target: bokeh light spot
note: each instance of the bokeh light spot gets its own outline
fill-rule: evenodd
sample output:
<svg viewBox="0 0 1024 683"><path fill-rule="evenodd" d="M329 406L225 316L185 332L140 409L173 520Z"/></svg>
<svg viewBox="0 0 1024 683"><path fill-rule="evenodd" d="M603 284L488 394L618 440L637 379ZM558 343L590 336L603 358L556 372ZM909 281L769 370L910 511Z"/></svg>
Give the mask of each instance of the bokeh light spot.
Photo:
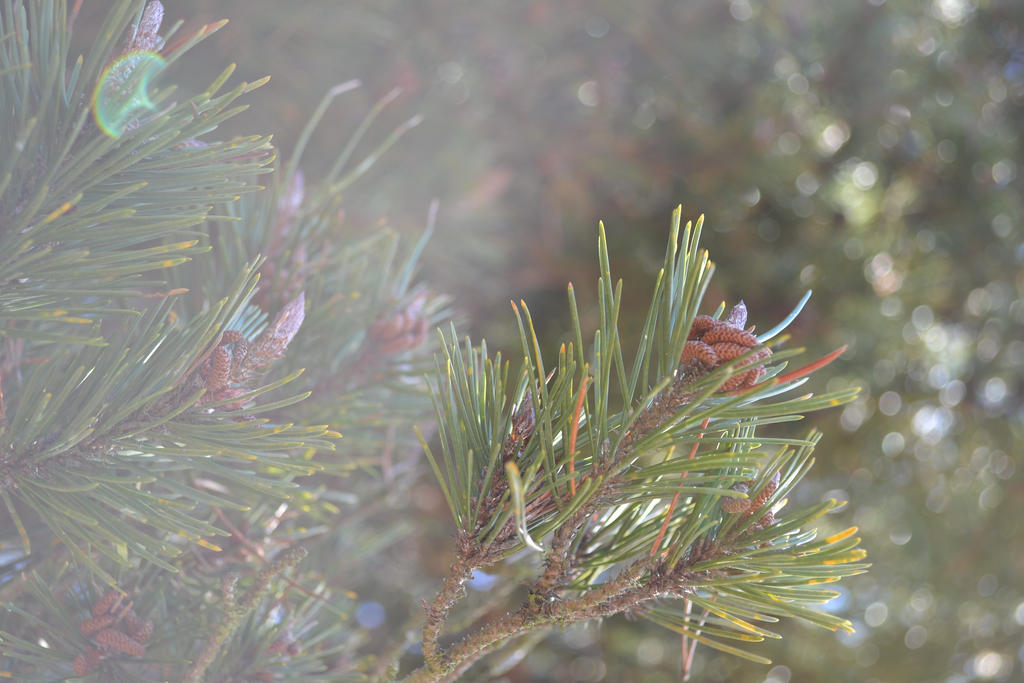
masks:
<svg viewBox="0 0 1024 683"><path fill-rule="evenodd" d="M818 146L819 150L826 154L831 155L836 152L849 140L850 134L849 126L844 122L835 122L826 126L820 135L818 142Z"/></svg>
<svg viewBox="0 0 1024 683"><path fill-rule="evenodd" d="M459 82L464 77L464 70L462 64L456 61L447 61L438 66L437 70L438 78L444 83L448 85L453 85Z"/></svg>
<svg viewBox="0 0 1024 683"><path fill-rule="evenodd" d="M939 157L944 163L951 163L956 160L957 152L957 148L955 143L948 139L943 139L937 145L936 150Z"/></svg>
<svg viewBox="0 0 1024 683"><path fill-rule="evenodd" d="M952 380L943 386L939 393L940 401L947 407L953 407L959 404L963 399L966 393L966 384L960 380Z"/></svg>
<svg viewBox="0 0 1024 683"><path fill-rule="evenodd" d="M662 643L658 638L652 637L646 637L639 642L636 652L636 659L639 664L646 667L651 667L659 665L665 656L665 649Z"/></svg>
<svg viewBox="0 0 1024 683"><path fill-rule="evenodd" d="M992 484L984 489L979 496L978 504L981 509L986 510L993 510L998 506L1002 499L1002 495L1001 488L997 485Z"/></svg>
<svg viewBox="0 0 1024 683"><path fill-rule="evenodd" d="M1014 619L1018 625L1024 626L1024 602L1020 602L1017 606L1014 613Z"/></svg>
<svg viewBox="0 0 1024 683"><path fill-rule="evenodd" d="M973 9L972 3L967 0L935 0L933 6L933 10L936 16L945 23L950 26L956 26L962 23L967 17Z"/></svg>
<svg viewBox="0 0 1024 683"><path fill-rule="evenodd" d="M991 228L996 235L1003 238L1009 237L1013 230L1014 224L1011 218L1006 213L1000 213L993 218L991 222Z"/></svg>
<svg viewBox="0 0 1024 683"><path fill-rule="evenodd" d="M798 176L795 182L797 188L800 193L806 196L812 195L818 190L820 183L813 173L806 171Z"/></svg>
<svg viewBox="0 0 1024 683"><path fill-rule="evenodd" d="M898 432L890 432L883 437L882 444L882 449L884 454L889 457L894 457L902 453L905 447L905 440L902 434Z"/></svg>
<svg viewBox="0 0 1024 683"><path fill-rule="evenodd" d="M801 144L799 136L795 133L791 131L787 131L779 136L777 143L777 147L779 152L784 155L791 155L795 154L799 151Z"/></svg>
<svg viewBox="0 0 1024 683"><path fill-rule="evenodd" d="M382 625L386 619L386 612L384 608L380 603L373 601L367 601L361 603L358 607L356 613L356 619L361 626L368 629L376 628Z"/></svg>
<svg viewBox="0 0 1024 683"><path fill-rule="evenodd" d="M905 646L909 649L917 649L921 647L926 643L928 635L927 629L922 625L918 624L913 626L907 630L904 640Z"/></svg>
<svg viewBox="0 0 1024 683"><path fill-rule="evenodd" d="M758 187L754 186L749 190L741 195L740 200L748 206L752 207L758 204L761 199L761 194Z"/></svg>
<svg viewBox="0 0 1024 683"><path fill-rule="evenodd" d="M585 23L585 30L590 37L597 38L601 38L608 34L610 26L607 20L599 16L592 16L587 19Z"/></svg>
<svg viewBox="0 0 1024 683"><path fill-rule="evenodd" d="M990 650L985 650L977 654L972 661L972 667L976 676L983 678L993 678L1006 676L1011 665L1011 660L1000 653Z"/></svg>
<svg viewBox="0 0 1024 683"><path fill-rule="evenodd" d="M880 652L878 647L873 644L868 643L858 649L856 655L856 661L858 665L865 668L873 666L878 660Z"/></svg>
<svg viewBox="0 0 1024 683"><path fill-rule="evenodd" d="M992 302L989 292L983 288L976 288L969 293L966 302L966 309L971 315L978 316L984 315L991 310Z"/></svg>
<svg viewBox="0 0 1024 683"><path fill-rule="evenodd" d="M732 17L738 21L746 21L753 17L753 8L747 0L732 0L729 4L729 11Z"/></svg>
<svg viewBox="0 0 1024 683"><path fill-rule="evenodd" d="M913 311L911 315L911 320L916 328L919 330L925 330L933 324L934 320L934 315L930 307L926 305L918 305Z"/></svg>
<svg viewBox="0 0 1024 683"><path fill-rule="evenodd" d="M1005 159L997 162L992 166L992 177L998 186L1005 186L1016 177L1016 164L1011 160Z"/></svg>
<svg viewBox="0 0 1024 683"><path fill-rule="evenodd" d="M571 661L569 668L572 680L583 682L599 681L603 680L606 674L606 665L602 659L590 655L577 657Z"/></svg>
<svg viewBox="0 0 1024 683"><path fill-rule="evenodd" d="M900 395L894 391L886 391L878 398L879 410L884 414L888 416L894 416L900 412L902 401Z"/></svg>
<svg viewBox="0 0 1024 683"><path fill-rule="evenodd" d="M598 86L596 81L591 80L583 82L578 88L577 93L578 100L584 105L590 107L596 107L598 104Z"/></svg>
<svg viewBox="0 0 1024 683"><path fill-rule="evenodd" d="M856 165L852 173L851 177L857 188L863 191L870 189L875 185L878 179L878 171L876 166L872 162L862 161Z"/></svg>
<svg viewBox="0 0 1024 683"><path fill-rule="evenodd" d="M807 93L809 89L809 81L802 73L793 73L787 79L787 87L795 94L801 95Z"/></svg>
<svg viewBox="0 0 1024 683"><path fill-rule="evenodd" d="M896 526L890 530L889 537L892 543L897 546L902 546L907 544L912 538L912 533L908 527L904 526Z"/></svg>
<svg viewBox="0 0 1024 683"><path fill-rule="evenodd" d="M984 575L978 580L977 589L979 594L983 597L991 597L997 591L999 583L997 577L993 574L989 573Z"/></svg>
<svg viewBox="0 0 1024 683"><path fill-rule="evenodd" d="M886 317L891 318L899 317L902 313L903 310L902 301L898 298L894 296L888 296L882 300L879 309L881 314Z"/></svg>
<svg viewBox="0 0 1024 683"><path fill-rule="evenodd" d="M1005 380L1001 377L992 377L985 381L982 396L983 401L990 407L999 407L1005 400L1008 393L1008 389Z"/></svg>
<svg viewBox="0 0 1024 683"><path fill-rule="evenodd" d="M764 683L789 683L791 679L792 674L789 668L783 665L779 665L772 668L767 675Z"/></svg>
<svg viewBox="0 0 1024 683"><path fill-rule="evenodd" d="M885 603L880 601L873 603L866 608L865 613L865 623L874 628L876 628L884 624L888 616L888 608Z"/></svg>

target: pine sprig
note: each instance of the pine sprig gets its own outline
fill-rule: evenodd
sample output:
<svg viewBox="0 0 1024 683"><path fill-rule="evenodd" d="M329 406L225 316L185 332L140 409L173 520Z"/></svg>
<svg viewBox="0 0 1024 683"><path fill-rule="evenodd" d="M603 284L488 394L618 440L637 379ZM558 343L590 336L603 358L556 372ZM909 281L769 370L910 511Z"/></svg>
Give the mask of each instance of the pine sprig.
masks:
<svg viewBox="0 0 1024 683"><path fill-rule="evenodd" d="M540 628L629 611L639 613L698 642L757 661L764 658L722 641L756 642L776 635L752 623L786 615L833 629L849 629L849 622L816 608L836 595L820 585L866 570L853 531L816 543L806 525L835 506L833 501L776 518L791 491L809 470L820 435L760 437L759 429L853 400L856 390L771 400L805 383L807 373L822 363L784 374L785 362L800 350L771 352L744 327L747 313L741 303L724 319L722 306L712 317L696 315L714 266L697 246L701 223L681 230L678 210L633 363L627 364L618 324L622 283L613 284L603 228L599 240L598 324L587 360L572 287L569 292L575 342L561 347L555 367L546 367L527 306L516 306L523 349L523 366L515 371L498 355L489 359L485 344L457 343L454 328L443 340L432 386L441 450L423 445L459 531L456 558L437 599L428 606L423 642L425 665L407 680L452 680L485 653L507 639ZM526 548L542 553L544 565L520 611L486 624L446 653L437 641L469 575ZM530 406L529 432L516 428L525 400ZM679 610L661 603L681 599ZM698 617L691 612L693 604L706 610Z"/></svg>
<svg viewBox="0 0 1024 683"><path fill-rule="evenodd" d="M249 194L224 206L226 215L211 221L212 258L198 259L169 272L171 288L193 287L198 281L211 297L228 286L233 264L263 256L259 283L251 304L230 324L232 329L244 329L267 309L281 306L303 291L308 306L302 334L294 340L280 366L282 372L297 371L300 366L310 370L298 383L311 393L303 409L310 420L327 422L346 436L346 459L324 463L334 471L351 468L363 457L390 471L394 463L379 457L382 433L391 441L384 453L409 453L412 442L403 426L423 416L425 398L420 379L427 366L432 339L427 330L450 316L447 299L413 282L419 256L432 233L437 216L436 201L428 213L426 229L412 245L405 247L395 230L383 223L371 231L346 219L343 209L344 191L371 168L376 159L415 124L415 117L386 133L382 141L372 140L373 125L381 111L395 100L394 95L384 98L373 107L343 147L329 174L315 182L307 180L300 167L301 155L324 114L340 95L360 87L354 80L330 89L302 132L294 156L274 175L271 192ZM189 300L200 309L205 298L195 297Z"/></svg>
<svg viewBox="0 0 1024 683"><path fill-rule="evenodd" d="M194 314L182 308L186 287L156 293L156 303L138 298L160 283L139 279L147 271L166 271L210 252L202 234L185 230L204 221L213 207L255 187L250 181L273 157L265 137L208 144L194 140L231 114L231 103L253 87L245 84L219 95L232 70L221 73L209 90L180 105L165 105L170 89L151 93L159 113L130 120L124 133L113 137L96 130L89 118L88 84L107 77L102 66L127 49L160 49L161 3L120 2L109 11L104 36L65 80L64 65L69 27L64 3L9 4L0 19L18 50L2 52L0 59L29 59L31 74L13 70L0 79L0 92L21 133L14 144L29 147L40 166L35 176L13 149L0 205L5 213L0 239L6 253L0 303L0 329L17 355L5 356L0 403L0 439L3 500L31 562L32 538L57 538L74 559L113 586L111 568L145 559L171 571L184 539L201 544L221 533L206 517L206 504L243 505L231 496L210 495L211 489L287 498L295 487L289 479L316 469L291 459L296 451L331 449L327 427L279 425L252 415L278 411L305 397L275 398L256 409L253 402L298 377L300 369L261 385L255 382L282 354L301 323L301 309L286 323L253 336L254 349L223 386L215 386L203 363L233 320L243 315L256 287L257 254ZM204 28L169 53L170 62L211 31ZM69 335L69 325L85 329Z"/></svg>
<svg viewBox="0 0 1024 683"><path fill-rule="evenodd" d="M373 108L323 180L305 187L297 155L267 193L255 183L275 159L267 137L205 140L219 124L242 109L236 100L262 83L227 85L234 68L225 69L204 92L182 99L169 82L186 51L223 24L214 24L180 37L181 22L161 32L162 5L137 1L116 2L89 53L63 71L70 20L63 3L11 3L0 9L4 26L13 26L0 58L12 64L44 43L54 56L53 69L0 69L0 92L23 98L3 110L18 118L24 146L37 148L38 170L16 155L4 157L11 174L0 191L0 273L12 286L0 288L0 333L6 337L0 373L0 491L9 519L2 570L6 611L0 617L5 670L25 680L96 674L107 680L176 680L193 664L190 675L266 680L343 680L341 660L362 645L363 630L342 627L351 597L336 601L317 570L287 582L287 598L250 591L216 625L208 597L224 572L246 573L254 562L262 565L257 582L268 583L283 549L313 540L318 567L351 564L410 533L410 524L379 521L394 515L396 492L417 474L396 428L421 415L428 404L421 379L430 339L427 330L446 316L446 300L414 282L416 263L437 217L435 202L422 238L405 248L390 227L369 231L342 221L342 194L419 120L415 116L363 150L375 119L395 98L390 94ZM142 631L119 624L111 612L85 618L86 641L77 630L84 596L98 584L139 595L157 627L140 658ZM336 489L327 475L311 488L299 486L323 464L342 476L360 468L381 474L362 479L361 496ZM148 105L113 123L100 110L107 91L147 99ZM330 458L340 427L346 431L346 458ZM61 566L56 580L23 581L26 571L48 572ZM38 589L58 585L45 603ZM159 65L152 79L138 64Z"/></svg>
<svg viewBox="0 0 1024 683"><path fill-rule="evenodd" d="M311 465L290 460L295 448L331 449L326 427L275 425L251 418L241 422L204 415L217 406L202 407L203 383L196 384L199 350L211 346L216 330L223 329L251 294L256 283L251 270L236 281L234 294L188 325L173 316L173 299L165 299L129 324L115 342L102 347L84 346L76 354L56 353L34 369L22 391L11 396L9 421L2 432L5 501L16 520L18 502L28 507L84 563L113 585L114 577L91 558L88 545L119 564L136 555L173 571L167 560L182 551L145 527L198 542L222 532L189 513L204 495L189 496L197 481L218 482L239 495L244 491L287 498L293 486L279 476L311 473ZM295 379L293 375L230 397L235 404L244 404ZM252 467L275 467L278 477L264 476ZM270 403L265 409L278 409L300 397ZM258 344L251 358L261 357ZM267 364L283 347L263 360Z"/></svg>
<svg viewBox="0 0 1024 683"><path fill-rule="evenodd" d="M67 324L99 319L115 297L141 292L141 274L183 263L208 248L193 238L202 234L189 230L206 220L214 206L257 188L251 180L274 159L268 137L258 137L208 144L196 140L244 108L230 106L239 97L262 83L241 84L221 94L231 70L225 71L207 91L178 104L170 101L173 88L156 89L150 94L156 114L136 119L128 131L119 137L97 134L91 115L91 89L104 76L103 67L131 43L121 43L122 35L132 36L131 15L141 16L141 0L121 0L109 11L100 41L67 73L70 21L65 3L12 3L0 16L0 34L9 37L0 53L0 101L13 120L4 121L5 134L0 141L0 254L0 335L81 344L82 337L67 329ZM204 29L167 57L173 61L214 29ZM42 316L66 324L43 331L30 324Z"/></svg>

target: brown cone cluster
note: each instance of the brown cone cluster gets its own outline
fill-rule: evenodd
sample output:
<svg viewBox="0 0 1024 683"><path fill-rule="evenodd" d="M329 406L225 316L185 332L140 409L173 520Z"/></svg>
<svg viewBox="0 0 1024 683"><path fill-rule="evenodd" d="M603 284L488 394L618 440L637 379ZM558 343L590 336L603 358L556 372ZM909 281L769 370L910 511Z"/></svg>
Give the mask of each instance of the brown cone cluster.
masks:
<svg viewBox="0 0 1024 683"><path fill-rule="evenodd" d="M199 369L199 377L206 389L206 393L198 401L199 406L241 397L250 391L253 380L266 372L277 359L282 358L288 345L292 340L303 322L305 305L304 292L300 294L285 306L255 342L250 343L240 331L226 330ZM220 406L220 410L237 410L245 402L239 401Z"/></svg>
<svg viewBox="0 0 1024 683"><path fill-rule="evenodd" d="M740 366L746 369L731 377L722 385L721 391L738 392L753 386L765 376L765 369L762 361L771 355L771 350L759 343L751 328L744 329L747 318L747 309L741 300L732 310L726 320L717 320L711 316L701 315L695 318L688 335L688 340L684 346L680 361L685 364L698 362L711 370L755 350Z"/></svg>
<svg viewBox="0 0 1024 683"><path fill-rule="evenodd" d="M130 603L122 607L123 594L112 589L95 603L92 610L92 617L83 620L79 626L82 634L93 639L98 645L88 647L86 654L77 656L73 663L74 673L78 676L83 676L97 669L103 659L118 652L129 655L141 657L145 654L144 644L152 635L154 626L152 620L143 620L135 612Z"/></svg>

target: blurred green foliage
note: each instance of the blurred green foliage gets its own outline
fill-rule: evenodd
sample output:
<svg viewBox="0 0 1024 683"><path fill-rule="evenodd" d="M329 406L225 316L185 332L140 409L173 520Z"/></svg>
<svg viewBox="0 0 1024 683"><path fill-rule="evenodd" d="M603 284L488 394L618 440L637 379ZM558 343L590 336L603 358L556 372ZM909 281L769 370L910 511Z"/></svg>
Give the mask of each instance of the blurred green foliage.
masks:
<svg viewBox="0 0 1024 683"><path fill-rule="evenodd" d="M771 670L699 650L694 675L700 681L805 681L1020 680L1024 626L1024 486L1018 472L1024 435L1024 249L1021 224L1024 105L1024 4L1016 0L852 0L842 3L725 1L618 0L378 0L279 2L271 0L176 0L168 12L194 25L229 16L232 23L203 46L212 66L235 60L242 78L273 77L249 99L253 109L233 121L239 131L274 131L285 157L324 90L355 76L366 85L326 116L322 130L350 130L373 102L398 85L404 94L383 116L400 120L420 111L427 117L344 203L350 219L371 226L386 211L393 224L417 230L432 196L442 199L438 230L426 256L426 279L454 296L475 327L498 347L513 348L509 298L527 298L537 319L564 314L564 283L593 288L592 252L597 217L606 220L610 244L630 292L642 296L657 264L670 209L676 202L707 215L706 245L719 265L710 301L744 299L761 328L779 319L808 287L816 294L792 330L796 342L820 353L849 342L828 387L864 386L861 398L824 422L821 463L800 493L811 500L841 491L852 501L852 521L861 527L875 570L845 584L836 608L857 623L856 636L838 636L788 624L789 637L759 649L780 664ZM561 633L502 674L509 681L670 681L678 678L678 643L642 624L615 620ZM446 567L435 550L448 534L440 518L405 565L390 564L377 579L418 584ZM412 495L424 512L441 513L427 481ZM325 167L338 151L328 145L305 153L311 167ZM204 84L210 73L177 73L174 80ZM77 39L89 38L87 7Z"/></svg>

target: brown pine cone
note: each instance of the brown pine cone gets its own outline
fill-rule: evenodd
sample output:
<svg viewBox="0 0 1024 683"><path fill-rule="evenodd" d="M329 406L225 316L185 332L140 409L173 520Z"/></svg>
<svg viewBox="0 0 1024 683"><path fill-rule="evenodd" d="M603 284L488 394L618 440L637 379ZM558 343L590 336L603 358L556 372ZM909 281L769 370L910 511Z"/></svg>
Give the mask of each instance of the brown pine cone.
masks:
<svg viewBox="0 0 1024 683"><path fill-rule="evenodd" d="M98 632L94 637L97 642L129 655L142 656L146 653L144 646L123 632L112 629L105 629Z"/></svg>
<svg viewBox="0 0 1024 683"><path fill-rule="evenodd" d="M92 611L93 616L96 617L103 615L115 609L123 598L123 594L115 590L110 590L97 601L94 605Z"/></svg>
<svg viewBox="0 0 1024 683"><path fill-rule="evenodd" d="M115 614L102 614L102 615L84 620L80 626L80 630L83 635L88 636L98 631L106 628L113 624L116 619Z"/></svg>
<svg viewBox="0 0 1024 683"><path fill-rule="evenodd" d="M732 310L725 321L717 320L709 316L696 316L687 336L688 340L681 353L680 363L687 364L698 361L706 367L712 369L750 353L749 357L742 363L741 368L750 365L750 369L738 372L723 383L721 390L727 392L741 391L753 386L767 374L761 361L771 356L771 351L760 344L752 331L743 328L747 319L746 307L741 300Z"/></svg>

